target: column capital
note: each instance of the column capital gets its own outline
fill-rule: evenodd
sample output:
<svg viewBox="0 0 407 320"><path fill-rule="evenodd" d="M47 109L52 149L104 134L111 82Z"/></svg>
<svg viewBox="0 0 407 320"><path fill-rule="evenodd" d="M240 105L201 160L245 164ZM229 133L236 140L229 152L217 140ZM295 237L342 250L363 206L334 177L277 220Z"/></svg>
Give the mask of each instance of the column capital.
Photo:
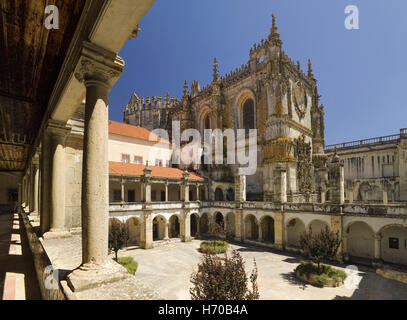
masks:
<svg viewBox="0 0 407 320"><path fill-rule="evenodd" d="M51 136L60 139L65 139L69 133L70 133L71 129L67 127L65 123L58 121L56 121L51 119L48 121L48 125L46 129L46 133Z"/></svg>
<svg viewBox="0 0 407 320"><path fill-rule="evenodd" d="M122 58L111 52L92 43L85 41L83 44L81 56L76 67L74 74L76 79L87 86L97 82L101 85L111 88L121 75L125 64Z"/></svg>

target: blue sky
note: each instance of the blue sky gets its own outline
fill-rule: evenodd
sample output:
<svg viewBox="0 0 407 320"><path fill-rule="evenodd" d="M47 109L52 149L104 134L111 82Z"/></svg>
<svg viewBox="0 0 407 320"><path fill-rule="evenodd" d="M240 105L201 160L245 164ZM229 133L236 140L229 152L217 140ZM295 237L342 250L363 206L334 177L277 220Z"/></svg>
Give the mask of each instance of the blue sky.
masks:
<svg viewBox="0 0 407 320"><path fill-rule="evenodd" d="M218 57L221 76L249 60L249 51L253 44L268 36L271 25L271 14L275 12L278 28L285 52L295 61L300 60L302 69L306 69L307 59L311 58L321 97L321 102L325 107L325 137L328 144L398 133L399 129L407 126L407 106L405 100L407 88L407 0L402 0L226 0L157 0L152 8L140 23L141 31L138 38L127 42L119 54L127 62L123 74L110 93L110 120L123 121L123 110L134 90L140 97L164 96L168 90L172 96L181 97L184 81L199 80L201 87L211 81L213 58ZM345 15L344 10L347 5L356 5L359 9L359 30L350 31L344 28Z"/></svg>

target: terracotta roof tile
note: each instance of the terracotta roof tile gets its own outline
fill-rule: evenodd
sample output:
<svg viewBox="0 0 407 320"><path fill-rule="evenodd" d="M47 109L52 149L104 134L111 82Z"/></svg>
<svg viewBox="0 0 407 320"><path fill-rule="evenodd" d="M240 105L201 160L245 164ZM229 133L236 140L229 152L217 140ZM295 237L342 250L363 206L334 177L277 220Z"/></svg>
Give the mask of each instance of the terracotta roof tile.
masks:
<svg viewBox="0 0 407 320"><path fill-rule="evenodd" d="M134 164L118 162L109 162L109 174L127 175L131 175L142 176L145 165L143 164ZM165 178L176 179L182 179L183 175L183 171L177 168L170 168L164 167L150 166L148 167L152 170L151 175L153 177ZM189 172L190 176L190 180L201 181L205 179L193 173Z"/></svg>
<svg viewBox="0 0 407 320"><path fill-rule="evenodd" d="M160 142L170 144L170 142L156 135L147 129L142 127L135 126L122 123L110 120L109 121L109 134L113 134L140 139L141 140L153 142Z"/></svg>

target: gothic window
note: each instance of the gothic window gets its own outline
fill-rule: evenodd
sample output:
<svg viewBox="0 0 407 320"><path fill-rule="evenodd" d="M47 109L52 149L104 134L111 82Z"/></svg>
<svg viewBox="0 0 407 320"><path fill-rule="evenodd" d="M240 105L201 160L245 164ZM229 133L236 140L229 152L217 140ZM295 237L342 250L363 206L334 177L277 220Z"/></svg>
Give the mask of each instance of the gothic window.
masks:
<svg viewBox="0 0 407 320"><path fill-rule="evenodd" d="M215 201L223 201L223 192L220 188L216 188L215 193Z"/></svg>
<svg viewBox="0 0 407 320"><path fill-rule="evenodd" d="M249 129L255 129L255 125L254 108L254 103L252 99L247 99L243 106L243 127L245 130L247 135L249 133Z"/></svg>
<svg viewBox="0 0 407 320"><path fill-rule="evenodd" d="M211 129L211 127L209 115L206 115L204 121L204 129Z"/></svg>

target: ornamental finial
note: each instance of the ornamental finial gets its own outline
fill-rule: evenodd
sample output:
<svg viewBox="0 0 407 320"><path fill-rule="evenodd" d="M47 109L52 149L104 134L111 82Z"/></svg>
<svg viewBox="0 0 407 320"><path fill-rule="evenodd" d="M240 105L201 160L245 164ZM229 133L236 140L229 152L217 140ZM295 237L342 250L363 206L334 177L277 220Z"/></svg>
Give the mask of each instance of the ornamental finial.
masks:
<svg viewBox="0 0 407 320"><path fill-rule="evenodd" d="M216 56L214 59L213 72L213 82L217 82L219 79L219 75L218 64Z"/></svg>

